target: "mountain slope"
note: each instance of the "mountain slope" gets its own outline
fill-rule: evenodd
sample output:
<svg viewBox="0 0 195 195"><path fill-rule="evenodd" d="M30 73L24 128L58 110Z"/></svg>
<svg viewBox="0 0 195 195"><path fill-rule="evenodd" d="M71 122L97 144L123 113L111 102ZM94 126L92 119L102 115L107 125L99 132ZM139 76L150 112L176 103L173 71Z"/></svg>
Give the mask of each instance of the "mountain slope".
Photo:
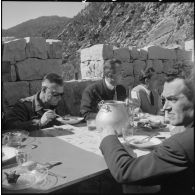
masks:
<svg viewBox="0 0 195 195"><path fill-rule="evenodd" d="M90 2L83 10L73 18L70 19L65 17L52 16L42 17L25 22L7 30L3 30L3 36L13 36L17 37L34 36L42 36L47 39L50 38L62 40L63 44L63 58L64 62L68 61L73 62L78 50L99 43L105 43L120 47L136 46L140 48L150 44L155 44L163 46L174 44L182 44L184 41L194 39L194 3L190 2L179 3L147 2L104 2L106 3L98 2Z"/></svg>
<svg viewBox="0 0 195 195"><path fill-rule="evenodd" d="M70 18L65 17L53 16L43 16L35 19L29 20L6 30L3 30L2 33L4 37L13 36L17 38L25 37L30 36L41 36L47 38L57 38L56 36L62 31L64 27L70 19Z"/></svg>
<svg viewBox="0 0 195 195"><path fill-rule="evenodd" d="M150 44L154 44L166 46L173 44L180 44L184 41L193 39L194 35L194 3L190 2L184 3L163 3L159 2L155 3L141 2L135 2L131 3L127 2L112 2L106 3L95 2L91 3L68 23L57 38L63 41L64 49L64 58L65 62L80 48L88 47L94 44L102 43L106 43L120 47L134 46L143 47Z"/></svg>

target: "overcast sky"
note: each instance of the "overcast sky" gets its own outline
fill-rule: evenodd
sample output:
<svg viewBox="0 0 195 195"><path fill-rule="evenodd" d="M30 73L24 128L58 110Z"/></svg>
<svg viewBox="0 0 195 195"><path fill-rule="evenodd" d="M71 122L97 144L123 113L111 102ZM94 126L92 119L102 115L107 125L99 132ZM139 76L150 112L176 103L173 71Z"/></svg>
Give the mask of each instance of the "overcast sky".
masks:
<svg viewBox="0 0 195 195"><path fill-rule="evenodd" d="M2 27L3 29L7 29L14 26L31 19L34 19L41 16L50 16L55 15L69 17L71 18L78 14L88 3L82 3L82 1L78 2L46 2L36 2L30 1L32 2L24 1L2 1L2 15L1 13L2 21Z"/></svg>

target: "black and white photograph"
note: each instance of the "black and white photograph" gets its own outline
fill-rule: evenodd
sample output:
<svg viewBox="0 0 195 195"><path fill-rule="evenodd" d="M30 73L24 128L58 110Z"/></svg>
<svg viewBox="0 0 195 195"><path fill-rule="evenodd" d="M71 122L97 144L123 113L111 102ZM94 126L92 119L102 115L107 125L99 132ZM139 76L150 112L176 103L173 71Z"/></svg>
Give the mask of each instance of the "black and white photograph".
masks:
<svg viewBox="0 0 195 195"><path fill-rule="evenodd" d="M189 195L194 194L194 114L195 92L194 33L194 2L166 2L162 0L150 2L137 1L133 2L122 2L117 0L96 2L88 1L29 1L1 1L1 194L8 194L154 194L158 195L175 194Z"/></svg>

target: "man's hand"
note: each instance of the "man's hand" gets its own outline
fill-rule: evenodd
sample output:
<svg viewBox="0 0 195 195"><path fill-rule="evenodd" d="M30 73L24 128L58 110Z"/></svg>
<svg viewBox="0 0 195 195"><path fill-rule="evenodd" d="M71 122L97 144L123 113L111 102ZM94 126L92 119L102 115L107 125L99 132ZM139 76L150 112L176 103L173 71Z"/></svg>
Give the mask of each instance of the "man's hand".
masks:
<svg viewBox="0 0 195 195"><path fill-rule="evenodd" d="M100 143L104 138L105 137L109 135L116 135L117 134L115 129L111 126L107 126L105 127L101 127L101 129L99 129L100 133Z"/></svg>
<svg viewBox="0 0 195 195"><path fill-rule="evenodd" d="M55 111L51 110L49 110L45 112L42 116L40 120L41 127L42 126L44 126L48 124L48 123L56 118L56 114Z"/></svg>

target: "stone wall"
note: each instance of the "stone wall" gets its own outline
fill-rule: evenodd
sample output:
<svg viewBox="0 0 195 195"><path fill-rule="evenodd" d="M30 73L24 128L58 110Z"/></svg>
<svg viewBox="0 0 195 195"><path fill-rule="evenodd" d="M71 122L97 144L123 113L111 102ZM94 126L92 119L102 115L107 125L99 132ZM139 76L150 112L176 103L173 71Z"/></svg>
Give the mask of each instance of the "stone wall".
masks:
<svg viewBox="0 0 195 195"><path fill-rule="evenodd" d="M105 59L116 58L122 60L122 69L120 73L122 77L121 83L128 89L133 87L139 83L138 78L141 70L151 66L155 68L155 74L151 82L156 85L161 93L165 75L172 72L188 75L193 64L192 59L192 53L193 51L190 46L185 50L178 48L163 48L156 46L152 46L139 49L135 47L123 48L118 48L107 45L100 44L80 50L80 55L76 55L74 59L75 63L70 63L62 64L62 42L58 40L45 39L38 37L27 37L25 38L12 40L4 42L2 46L3 51L2 56L2 104L2 110L5 111L14 105L17 100L34 94L41 89L41 81L44 75L48 73L53 72L63 76L64 82L64 97L70 110L72 115L79 115L81 97L85 87L92 83L102 78L103 72L103 64ZM78 75L75 81L75 71ZM76 60L79 56L80 60Z"/></svg>
<svg viewBox="0 0 195 195"><path fill-rule="evenodd" d="M16 39L9 41L5 41L2 46L3 50L2 65L2 83L3 81L2 90L2 110L6 112L7 110L15 104L18 99L26 97L34 94L41 89L41 83L42 79L45 74L53 72L58 74L62 76L64 80L64 89L65 93L63 98L65 98L68 107L72 115L79 115L80 108L80 104L82 93L85 87L90 84L97 81L95 80L74 80L74 66L70 64L62 64L62 42L58 40L54 40L37 37L28 37L20 39Z"/></svg>
<svg viewBox="0 0 195 195"><path fill-rule="evenodd" d="M103 75L103 68L104 60L114 58L118 59L122 61L121 69L120 73L122 77L121 84L125 86L127 90L139 84L139 76L140 72L148 67L153 67L155 71L155 74L152 79L152 83L155 83L159 89L159 94L162 90L164 79L166 74L174 73L179 75L184 74L185 76L189 75L192 65L193 67L192 56L192 50L184 50L179 47L173 48L165 48L157 46L150 46L140 49L135 48L137 47L119 48L113 47L109 45L98 44L88 48L81 50L81 75L82 79L97 78L101 78Z"/></svg>
<svg viewBox="0 0 195 195"><path fill-rule="evenodd" d="M41 80L46 73L54 72L58 74L62 74L62 42L57 40L46 40L40 37L25 37L27 38L16 39L8 41L4 41L2 47L3 50L2 55L2 77L3 87L2 91L3 95L3 110L5 110L10 106L11 106L19 99L34 94L37 88L41 84Z"/></svg>

